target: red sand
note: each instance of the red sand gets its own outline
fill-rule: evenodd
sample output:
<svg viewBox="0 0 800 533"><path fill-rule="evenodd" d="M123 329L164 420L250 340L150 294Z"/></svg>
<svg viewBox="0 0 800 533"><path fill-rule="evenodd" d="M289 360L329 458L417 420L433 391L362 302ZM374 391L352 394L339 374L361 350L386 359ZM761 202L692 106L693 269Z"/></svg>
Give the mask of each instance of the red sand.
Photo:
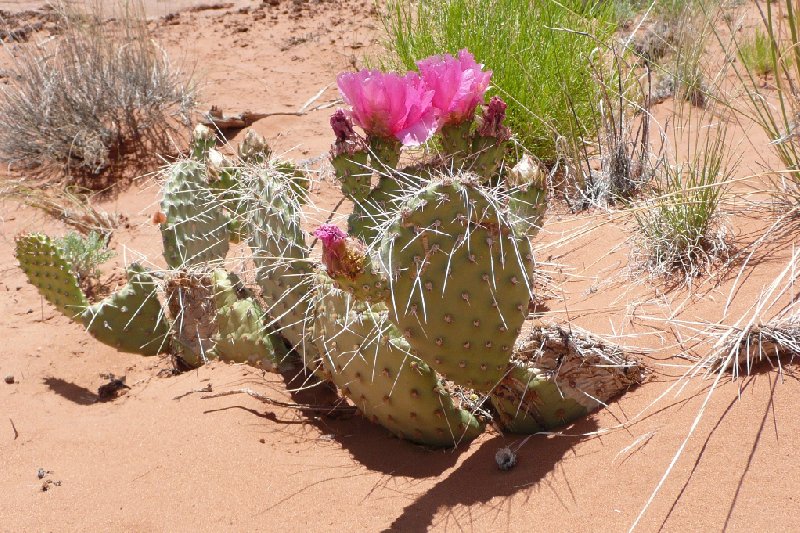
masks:
<svg viewBox="0 0 800 533"><path fill-rule="evenodd" d="M545 303L553 316L599 333L636 334L621 342L653 350L646 361L655 372L647 383L559 436L534 436L519 448L519 465L510 472L498 471L493 455L502 446L522 444L523 437L490 432L456 451L430 451L396 439L363 419L312 418L241 395L203 400L201 394L180 395L211 385L215 392L249 387L275 400L292 401L281 378L246 367L216 364L168 378L169 361L119 353L99 343L41 300L13 259L13 236L27 230L66 231L34 211L4 204L0 248L0 312L6 345L0 358L0 377L13 374L17 384L0 383L0 531L184 531L257 530L262 531L493 530L626 531L633 523L686 436L714 380L698 378L667 393L690 362L680 358L673 329L658 320L683 303L689 292L631 280L628 274L631 223L604 213L550 216L540 239L539 259L550 262L557 294ZM794 442L800 426L795 410L800 398L796 366L788 366L782 377L767 368L736 383L723 378L677 464L640 524L641 531L796 531L800 513L800 457ZM156 34L172 55L197 63L197 77L204 80L201 109L215 103L228 111L293 111L327 85L319 103L335 99L334 75L368 53L378 51L379 25L366 2L345 1L316 4L298 14L290 1L264 8L265 19L235 12L237 7L181 13L175 25L158 24ZM777 236L752 259L726 318L721 314L739 267L722 276L722 284L702 284L677 315L681 320L730 323L743 314L788 261L796 241L792 231ZM115 232L114 245L120 252L108 271L140 252L160 263L160 237L149 219L158 196L156 187L142 182L99 207L128 214L132 227ZM301 159L323 155L331 140L327 123L330 109L297 117L271 116L255 124L277 150ZM735 129L735 139L750 137L738 175L748 175L767 151L766 141L749 127ZM744 218L741 208L732 223L740 248L753 241L773 215L765 212ZM126 376L131 390L112 402L97 402L95 392L108 372ZM314 195L320 207L331 209L339 199L336 187L324 182ZM585 225L591 232L563 244L558 239ZM166 3L155 1L150 6L158 16ZM39 480L37 469L52 471Z"/></svg>

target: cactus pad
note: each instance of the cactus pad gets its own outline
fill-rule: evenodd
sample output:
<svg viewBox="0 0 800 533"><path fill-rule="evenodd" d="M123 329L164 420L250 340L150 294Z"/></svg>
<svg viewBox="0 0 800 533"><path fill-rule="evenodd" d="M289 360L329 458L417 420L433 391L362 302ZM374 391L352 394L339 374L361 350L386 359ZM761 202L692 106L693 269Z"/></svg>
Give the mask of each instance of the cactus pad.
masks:
<svg viewBox="0 0 800 533"><path fill-rule="evenodd" d="M472 439L482 431L482 424L466 410L455 406L451 397L437 381L435 372L422 361L410 354L408 344L389 322L385 311L379 312L355 301L349 294L327 286L318 315L322 331L321 340L324 364L332 380L368 419L385 427L398 436L424 445L450 447Z"/></svg>
<svg viewBox="0 0 800 533"><path fill-rule="evenodd" d="M16 238L16 256L22 269L30 281L51 304L68 317L75 319L83 312L88 305L86 298L79 286L77 278L62 252L50 238L41 234L30 234Z"/></svg>
<svg viewBox="0 0 800 533"><path fill-rule="evenodd" d="M528 308L530 293L526 266L529 262L526 243L517 240L496 204L484 195L484 191L466 177L430 183L403 205L383 240L380 259L390 275L392 316L416 354L455 383L487 392L502 379Z"/></svg>
<svg viewBox="0 0 800 533"><path fill-rule="evenodd" d="M305 365L312 370L318 369L319 357L312 339L310 321L314 318L310 294L313 287L311 276L313 269L310 261L305 232L300 228L300 208L296 192L287 176L279 172L264 171L255 176L247 177L247 188L253 196L248 200L249 241L257 271L257 281L263 292L263 297L267 305L266 312L272 317L277 330L303 358Z"/></svg>
<svg viewBox="0 0 800 533"><path fill-rule="evenodd" d="M229 246L228 219L223 211L221 202L210 190L206 178L205 165L198 160L188 159L175 163L170 166L165 184L161 206L167 220L161 226L165 260L170 268L180 268L224 259L227 254Z"/></svg>
<svg viewBox="0 0 800 533"><path fill-rule="evenodd" d="M266 328L264 322L265 314L252 295L245 294L240 297L236 292L243 291L235 276L223 270L217 270L212 274L213 296L216 309L216 322L218 331L214 338L214 351L221 360L247 364L270 371L277 371L287 354L281 339Z"/></svg>
<svg viewBox="0 0 800 533"><path fill-rule="evenodd" d="M169 327L160 302L156 294L156 286L151 275L138 265L133 263L128 269L128 283L121 289L100 302L86 309L82 317L90 333L100 341L124 351L149 356L155 355L165 350L168 346Z"/></svg>

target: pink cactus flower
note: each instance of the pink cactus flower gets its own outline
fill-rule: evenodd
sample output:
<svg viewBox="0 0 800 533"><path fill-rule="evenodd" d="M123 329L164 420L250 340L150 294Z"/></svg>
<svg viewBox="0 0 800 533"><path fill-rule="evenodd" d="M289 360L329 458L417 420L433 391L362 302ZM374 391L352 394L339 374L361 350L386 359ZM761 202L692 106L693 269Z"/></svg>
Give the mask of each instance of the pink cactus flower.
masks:
<svg viewBox="0 0 800 533"><path fill-rule="evenodd" d="M344 99L352 108L350 115L354 122L370 136L382 138L394 137L404 145L413 146L423 143L438 129L435 110L431 104L433 93L416 73L409 73L404 76L394 73L385 73L375 70L364 70L354 73L342 73L337 78L338 87Z"/></svg>
<svg viewBox="0 0 800 533"><path fill-rule="evenodd" d="M460 124L466 120L471 119L478 104L482 103L492 75L492 71L482 71L483 65L476 63L472 54L464 48L454 57L448 54L433 56L422 60L417 63L421 76L428 88L434 91L432 103L438 112L441 125L454 124Z"/></svg>

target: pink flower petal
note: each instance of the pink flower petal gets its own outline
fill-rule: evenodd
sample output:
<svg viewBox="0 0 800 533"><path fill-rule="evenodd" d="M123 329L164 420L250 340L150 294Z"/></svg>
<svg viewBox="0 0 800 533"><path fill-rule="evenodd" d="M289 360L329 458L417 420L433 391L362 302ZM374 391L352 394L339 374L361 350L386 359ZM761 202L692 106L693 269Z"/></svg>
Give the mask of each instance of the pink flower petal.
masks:
<svg viewBox="0 0 800 533"><path fill-rule="evenodd" d="M441 124L457 124L471 118L478 104L482 102L492 75L491 71L484 72L481 65L476 63L473 56L465 49L459 52L457 59L448 54L434 56L421 60L417 64L422 77L427 86L434 90L432 104L439 115Z"/></svg>
<svg viewBox="0 0 800 533"><path fill-rule="evenodd" d="M432 105L433 91L427 88L424 81L415 73L410 73L404 76L394 73L382 73L378 71L363 70L356 73L343 73L338 76L337 83L344 99L351 107L350 115L354 123L363 129L369 136L382 137L395 137L404 143L418 144L430 137L431 126L436 122L436 110Z"/></svg>

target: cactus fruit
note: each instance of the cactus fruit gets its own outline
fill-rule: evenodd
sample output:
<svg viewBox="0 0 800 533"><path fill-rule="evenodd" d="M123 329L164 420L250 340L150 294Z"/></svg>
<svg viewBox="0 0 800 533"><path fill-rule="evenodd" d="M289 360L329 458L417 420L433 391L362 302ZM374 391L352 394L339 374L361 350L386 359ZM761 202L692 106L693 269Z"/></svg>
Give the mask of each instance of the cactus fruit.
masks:
<svg viewBox="0 0 800 533"><path fill-rule="evenodd" d="M529 433L552 429L569 423L597 409L632 386L640 384L644 378L642 367L619 347L574 328L566 329L556 326L536 326L518 346L508 373L490 395L491 401L499 415L501 425L510 432Z"/></svg>
<svg viewBox="0 0 800 533"><path fill-rule="evenodd" d="M435 372L422 361L411 354L407 343L388 319L387 311L357 303L350 295L328 285L322 292L318 317L324 365L332 380L367 418L385 427L398 436L424 445L446 447L451 447L474 438L482 431L483 425L468 411L455 405L452 398L437 380Z"/></svg>
<svg viewBox="0 0 800 533"><path fill-rule="evenodd" d="M100 341L124 351L149 356L163 352L168 346L169 325L157 295L157 288L153 277L141 265L133 264L127 268L128 281L125 286L102 301L86 309L81 317L91 334Z"/></svg>
<svg viewBox="0 0 800 533"><path fill-rule="evenodd" d="M72 269L72 265L68 263L60 249L48 236L40 234L29 234L16 238L16 256L22 269L30 281L40 292L45 299L57 308L60 312L73 319L78 319L89 304L79 285L78 280Z"/></svg>

